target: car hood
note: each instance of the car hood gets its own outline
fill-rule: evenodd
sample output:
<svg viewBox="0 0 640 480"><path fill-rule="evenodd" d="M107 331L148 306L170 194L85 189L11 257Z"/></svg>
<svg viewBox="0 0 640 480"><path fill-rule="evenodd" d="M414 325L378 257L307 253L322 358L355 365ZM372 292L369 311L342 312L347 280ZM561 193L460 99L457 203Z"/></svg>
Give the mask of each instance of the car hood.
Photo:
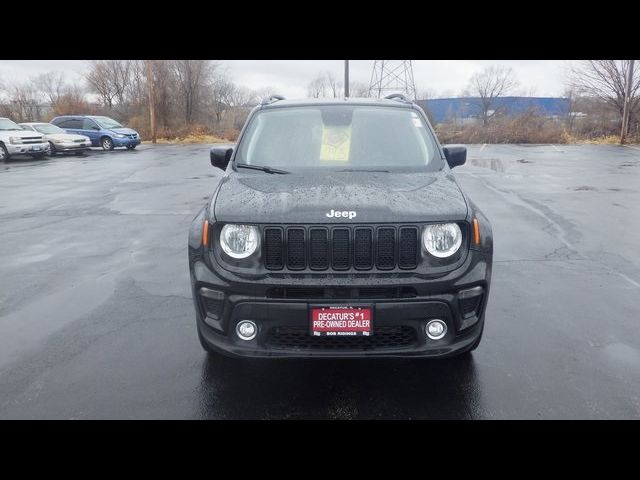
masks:
<svg viewBox="0 0 640 480"><path fill-rule="evenodd" d="M45 138L49 140L67 141L82 140L88 140L88 137L83 135L75 134L60 133L58 134L45 134Z"/></svg>
<svg viewBox="0 0 640 480"><path fill-rule="evenodd" d="M40 133L29 130L7 130L1 132L8 135L6 136L20 137L18 138L35 137L42 137L44 136Z"/></svg>
<svg viewBox="0 0 640 480"><path fill-rule="evenodd" d="M118 128L108 129L111 131L120 134L126 134L128 135L133 134L137 134L138 133L134 130L129 128L124 127L122 128Z"/></svg>
<svg viewBox="0 0 640 480"><path fill-rule="evenodd" d="M214 213L216 221L244 223L368 223L442 221L457 221L466 219L467 207L465 199L452 173L442 171L425 173L339 172L304 174L268 174L263 172L247 173L234 172L224 177L215 201ZM357 212L352 219L325 215L333 210Z"/></svg>

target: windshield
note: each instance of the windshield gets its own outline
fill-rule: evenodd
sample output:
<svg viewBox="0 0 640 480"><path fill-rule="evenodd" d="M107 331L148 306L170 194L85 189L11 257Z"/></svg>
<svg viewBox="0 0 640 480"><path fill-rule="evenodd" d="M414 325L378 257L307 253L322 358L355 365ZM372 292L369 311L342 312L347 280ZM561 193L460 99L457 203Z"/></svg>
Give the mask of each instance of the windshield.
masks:
<svg viewBox="0 0 640 480"><path fill-rule="evenodd" d="M342 105L316 105L263 110L256 113L241 141L235 160L239 164L266 166L287 170L299 168L327 168L341 170L408 170L432 171L441 169L443 165L435 141L423 119L415 110L393 107Z"/></svg>
<svg viewBox="0 0 640 480"><path fill-rule="evenodd" d="M19 125L12 121L8 119L4 118L0 118L0 130L24 130Z"/></svg>
<svg viewBox="0 0 640 480"><path fill-rule="evenodd" d="M62 129L52 124L40 124L38 125L34 125L34 128L39 132L45 134L54 134L67 133Z"/></svg>
<svg viewBox="0 0 640 480"><path fill-rule="evenodd" d="M124 128L121 124L114 120L108 117L93 117L93 120L101 127L105 129L120 128Z"/></svg>

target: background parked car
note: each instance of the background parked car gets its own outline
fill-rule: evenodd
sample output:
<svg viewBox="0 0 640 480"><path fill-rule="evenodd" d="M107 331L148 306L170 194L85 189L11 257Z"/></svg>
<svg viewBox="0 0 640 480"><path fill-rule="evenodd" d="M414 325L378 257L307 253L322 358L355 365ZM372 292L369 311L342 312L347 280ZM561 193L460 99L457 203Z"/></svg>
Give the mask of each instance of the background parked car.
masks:
<svg viewBox="0 0 640 480"><path fill-rule="evenodd" d="M10 119L1 117L0 120L0 161L8 160L11 156L25 154L37 158L41 158L47 153L49 145L42 134L25 130Z"/></svg>
<svg viewBox="0 0 640 480"><path fill-rule="evenodd" d="M125 147L128 149L133 149L141 143L139 134L134 130L123 126L112 118L101 116L75 115L73 116L62 116L54 118L51 123L63 129L68 133L81 134L90 138L93 146L100 146L105 150L112 150L116 147Z"/></svg>
<svg viewBox="0 0 640 480"><path fill-rule="evenodd" d="M74 152L77 154L85 151L90 150L91 144L90 138L84 135L72 134L67 133L58 126L48 123L43 123L28 122L18 124L28 131L32 131L43 134L45 139L49 142L49 154L52 156L60 152Z"/></svg>

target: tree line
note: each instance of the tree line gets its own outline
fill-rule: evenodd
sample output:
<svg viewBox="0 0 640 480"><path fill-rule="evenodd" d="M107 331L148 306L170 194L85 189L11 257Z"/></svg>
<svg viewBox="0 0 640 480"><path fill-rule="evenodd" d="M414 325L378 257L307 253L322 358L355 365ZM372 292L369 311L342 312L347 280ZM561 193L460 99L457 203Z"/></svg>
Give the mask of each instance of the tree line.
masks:
<svg viewBox="0 0 640 480"><path fill-rule="evenodd" d="M12 118L16 121L46 121L58 115L86 113L112 116L138 130L148 139L151 131L150 114L153 109L157 136L170 137L187 135L191 133L211 133L232 138L241 127L250 108L258 102L260 97L271 93L268 87L259 91L254 91L234 83L223 64L219 62L206 60L98 60L88 62L88 69L80 81L69 82L63 72L53 71L38 75L23 81L0 84L0 90L6 100L0 104L0 115Z"/></svg>
<svg viewBox="0 0 640 480"><path fill-rule="evenodd" d="M57 115L84 113L112 116L139 131L147 139L153 130L158 137L173 137L207 133L234 140L245 120L248 111L263 97L276 92L268 87L255 91L236 84L223 63L207 60L97 60L88 62L87 69L80 81L70 82L62 72L52 71L21 81L9 82L0 80L0 115L19 121L47 121ZM631 76L632 60L586 60L578 63L567 75L565 97L569 103L568 111L560 123L544 122L532 112L523 113L530 124L542 125L557 140L563 135L567 140L620 135L626 102L629 120L625 134L640 141L640 68L636 68ZM514 94L520 86L512 68L493 65L473 74L461 96L472 97L476 103L480 125L463 127L455 124L446 128L456 132L460 140L465 140L465 128L473 128L474 136L481 139L483 131L497 135L499 129L513 121L499 102L499 98ZM340 97L344 96L344 84L332 72L318 73L307 85L307 96L311 98ZM349 88L351 97L370 97L369 85L359 82L350 82ZM428 90L423 90L419 99L434 97ZM518 125L527 125L520 118Z"/></svg>
<svg viewBox="0 0 640 480"><path fill-rule="evenodd" d="M567 109L556 119L546 119L534 111L527 111L517 115L508 115L507 107L498 101L502 97L515 94L519 84L512 68L501 66L490 66L472 75L461 96L471 97L477 108L481 124L469 125L464 128L449 125L440 127L440 131L446 135L454 134L456 140L466 143L478 142L482 143L503 142L564 143L587 139L618 138L621 144L627 138L640 142L640 69L634 69L632 60L587 60L576 63L566 74L564 97L567 101ZM624 122L626 102L629 120Z"/></svg>

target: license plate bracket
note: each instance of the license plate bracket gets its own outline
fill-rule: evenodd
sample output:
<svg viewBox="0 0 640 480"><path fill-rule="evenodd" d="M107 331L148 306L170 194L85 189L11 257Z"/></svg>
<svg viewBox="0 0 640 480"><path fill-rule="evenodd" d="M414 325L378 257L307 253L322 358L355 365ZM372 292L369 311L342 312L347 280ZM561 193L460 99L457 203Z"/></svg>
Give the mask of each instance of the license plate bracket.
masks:
<svg viewBox="0 0 640 480"><path fill-rule="evenodd" d="M373 335L373 306L369 304L364 305L360 304L326 304L322 305L310 305L309 310L309 327L311 336L334 336L338 337L361 336L369 336Z"/></svg>

